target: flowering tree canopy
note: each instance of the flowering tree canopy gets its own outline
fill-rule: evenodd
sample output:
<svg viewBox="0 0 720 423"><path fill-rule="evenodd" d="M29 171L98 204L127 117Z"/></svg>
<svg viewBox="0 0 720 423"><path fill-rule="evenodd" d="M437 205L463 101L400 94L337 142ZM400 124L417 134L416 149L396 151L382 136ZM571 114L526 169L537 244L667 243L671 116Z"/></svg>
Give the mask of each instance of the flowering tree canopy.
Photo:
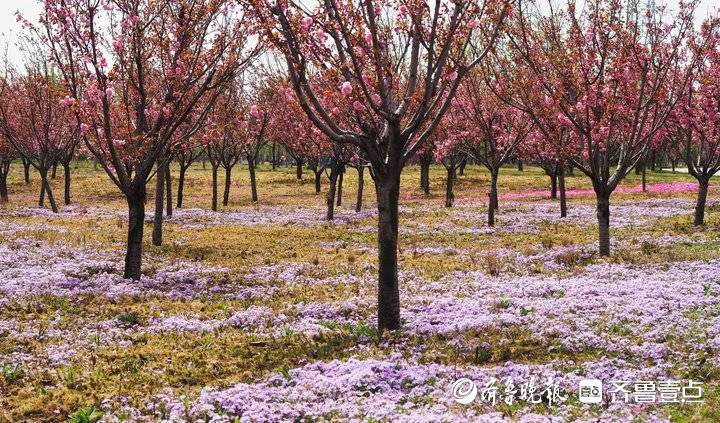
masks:
<svg viewBox="0 0 720 423"><path fill-rule="evenodd" d="M334 142L353 144L362 148L373 169L378 200L379 222L379 296L378 325L380 329L396 329L400 323L397 277L397 253L399 176L404 165L428 139L444 114L463 76L483 59L494 43L510 5L508 0L458 1L438 1L432 4L421 1L389 1L385 0L340 2L331 0L310 8L284 0L247 0L247 4L255 10L257 20L264 29L264 35L284 56L288 73L299 104L315 126Z"/></svg>
<svg viewBox="0 0 720 423"><path fill-rule="evenodd" d="M140 277L142 226L146 186L158 158L166 156L173 147L174 133L182 125L199 125L228 81L259 52L259 41L245 36L249 23L242 9L227 0L156 1L146 0L47 0L41 20L44 30L44 38L52 50L53 58L69 91L68 99L77 109L76 116L87 147L99 161L111 179L127 197L130 215L125 275L136 279Z"/></svg>

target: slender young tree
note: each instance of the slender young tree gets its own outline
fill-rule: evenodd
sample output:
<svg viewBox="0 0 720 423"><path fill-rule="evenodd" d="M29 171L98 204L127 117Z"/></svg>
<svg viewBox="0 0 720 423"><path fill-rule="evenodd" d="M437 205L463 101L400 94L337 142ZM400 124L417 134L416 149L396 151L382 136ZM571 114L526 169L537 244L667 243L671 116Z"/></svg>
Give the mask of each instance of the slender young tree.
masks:
<svg viewBox="0 0 720 423"><path fill-rule="evenodd" d="M174 134L179 126L199 124L227 83L260 52L258 37L247 37L250 23L243 10L230 0L189 0L180 2L168 0L116 0L108 2L97 0L46 0L40 21L54 61L78 108L76 119L81 128L86 146L127 199L129 214L128 237L124 277L138 280L141 275L142 243L147 183L154 174L155 165L173 146ZM32 25L20 17L26 26Z"/></svg>
<svg viewBox="0 0 720 423"><path fill-rule="evenodd" d="M689 174L698 181L698 193L694 216L694 226L704 226L705 208L710 178L720 170L720 44L717 32L712 31L717 28L717 22L706 22L701 33L703 38L712 40L711 46L707 51L705 59L698 63L698 69L693 83L688 86L688 92L681 105L676 111L673 122L677 124L676 129L669 131L669 138L673 139L677 145L684 147L685 159Z"/></svg>
<svg viewBox="0 0 720 423"><path fill-rule="evenodd" d="M74 100L68 97L60 80L54 76L52 70L47 65L37 68L31 64L27 64L24 74L7 77L0 88L0 127L5 138L23 158L39 171L41 179L39 206L44 207L44 199L46 195L53 213L59 211L48 177L53 164L73 149L79 136L79 126L75 123L73 110Z"/></svg>
<svg viewBox="0 0 720 423"><path fill-rule="evenodd" d="M536 90L543 94L551 108L559 111L556 119L569 133L569 142L575 146L570 162L591 180L596 195L600 254L606 256L610 254L610 196L620 182L644 155L649 145L662 138L666 120L680 99L692 75L687 64L699 60L697 55L687 53L686 42L693 27L694 3L682 4L673 19L654 19L653 14L639 9L638 3L627 5L634 13L628 14L626 4L613 0L593 0L586 3L581 11L575 9L574 2L560 12L552 8L545 14L529 10L521 3L510 40L514 52L535 76ZM639 18L628 20L629 14Z"/></svg>

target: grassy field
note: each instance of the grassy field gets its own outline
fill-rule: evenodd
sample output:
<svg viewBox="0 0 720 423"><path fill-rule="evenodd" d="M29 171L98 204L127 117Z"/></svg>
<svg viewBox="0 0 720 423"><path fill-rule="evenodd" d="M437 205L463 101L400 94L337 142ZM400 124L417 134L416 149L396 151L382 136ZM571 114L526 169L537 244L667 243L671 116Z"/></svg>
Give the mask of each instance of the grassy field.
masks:
<svg viewBox="0 0 720 423"><path fill-rule="evenodd" d="M694 181L686 174L664 171L647 174L650 193L614 193L611 208L612 255L603 259L596 254L597 229L592 195L569 195L569 218L560 220L558 201L549 199L549 179L537 167L504 168L499 179L500 210L495 230L485 225L489 172L471 165L455 184L456 208L444 208L444 168L432 167L430 196L420 190L418 168L408 167L401 178L400 259L404 329L380 336L374 328L376 249L374 188L367 174L363 213L355 213L356 173L349 168L345 178L343 203L334 222L323 221L327 178L323 176L323 195L316 195L310 170L298 181L293 167L258 169L259 203L251 203L247 167L235 167L229 205L210 213L210 170L194 164L186 178L184 207L166 221L163 246L150 245L151 220L146 222L142 284L121 280L127 223L125 198L102 171L83 161L73 164L72 203L56 215L38 208L39 176L33 172L30 184L23 182L20 163L13 164L9 182L10 202L0 208L0 398L0 421L138 421L232 421L331 420L394 421L428 416L435 421L496 419L523 420L559 419L708 421L720 421L719 358L720 310L720 204L714 201L715 185L711 187L705 228L692 227L693 189L671 189ZM582 405L573 397L580 375L612 380L622 377L703 381L703 403ZM556 374L570 399L561 404L456 404L447 385L462 375L477 378ZM591 188L588 179L578 171L565 182L569 192ZM62 171L53 182L54 196L62 203ZM638 187L641 178L632 172L621 186ZM153 189L148 189L148 220L152 217Z"/></svg>

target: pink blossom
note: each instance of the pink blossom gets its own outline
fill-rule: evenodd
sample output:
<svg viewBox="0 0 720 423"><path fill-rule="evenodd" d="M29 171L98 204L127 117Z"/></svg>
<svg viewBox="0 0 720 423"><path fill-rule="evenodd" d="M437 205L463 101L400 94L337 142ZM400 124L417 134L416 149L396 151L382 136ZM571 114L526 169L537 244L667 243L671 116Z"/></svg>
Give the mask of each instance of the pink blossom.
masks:
<svg viewBox="0 0 720 423"><path fill-rule="evenodd" d="M346 81L344 82L343 82L340 88L341 91L344 96L348 96L352 91L352 86L350 82Z"/></svg>

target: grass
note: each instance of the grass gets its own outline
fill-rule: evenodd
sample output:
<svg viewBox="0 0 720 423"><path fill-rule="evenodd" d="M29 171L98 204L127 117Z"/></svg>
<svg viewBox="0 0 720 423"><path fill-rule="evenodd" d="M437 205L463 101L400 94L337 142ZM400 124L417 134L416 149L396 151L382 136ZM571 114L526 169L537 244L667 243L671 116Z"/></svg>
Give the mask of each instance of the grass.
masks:
<svg viewBox="0 0 720 423"><path fill-rule="evenodd" d="M272 372L286 373L303 362L366 355L381 357L387 352L377 347L378 333L371 327L326 322L332 333L312 338L296 334L259 338L234 327L214 332L135 336L127 347L96 345L93 353L81 354L57 370L2 366L0 381L0 421L47 421L96 422L101 414L98 408L102 399L119 395L138 405L167 388L193 396L204 386L226 387L238 382L255 381ZM212 225L190 228L171 223L165 224L165 245L156 247L149 244L150 225L146 225L145 272L152 272L155 264L184 260L230 269L219 283L238 286L250 283L244 276L259 265L310 264L309 276L318 278L349 274L362 275L376 266L374 231L352 230L376 224L372 217L348 226L252 226ZM419 188L419 170L410 166L402 175L401 204L410 210L402 213L400 226L412 228L400 241L400 268L433 280L455 271L482 271L492 275L512 271L512 267L492 252L499 247L517 250L527 255L540 253L555 246L595 244L596 226L542 224L539 233L501 233L481 235L437 231L423 232L414 229L448 220L448 212L443 208L445 169L435 166L431 170L431 195L425 196ZM0 320L12 320L25 327L46 331L61 328L93 342L93 334L87 330L87 323L114 319L126 325L143 327L150 319L173 315L201 316L205 319L226 318L232 310L260 304L277 310L282 304L349 298L360 288L347 283L330 288L319 286L302 286L285 290L272 297L243 301L216 297L179 301L155 297L127 299L82 298L78 301L43 294L23 303L12 301L0 311ZM22 181L22 167L14 162L9 179L10 203L0 206L1 221L14 224L46 224L53 230L23 230L0 241L11 244L15 238L31 238L57 245L92 246L114 254L122 254L127 228L124 218L7 216L21 207L34 207L39 193L39 178L33 173L30 185ZM720 215L716 206L708 207L706 229L693 228L690 213L656 220L650 225L612 232L618 240L666 235L690 235L701 242L660 247L642 243L614 251L607 260L594 256L584 261L572 256L558 258L577 267L601 261L642 264L720 258ZM500 363L507 360L541 363L568 357L580 362L598 355L595 351L573 354L561 351L550 352L529 333L513 327L505 332L464 334L467 338L490 343L494 347L458 352L443 338L411 338L410 345L425 345L422 361L450 364ZM316 207L321 220L324 197L315 194L311 172L300 181L294 178L295 167L272 169L261 165L258 174L261 206ZM75 209L96 208L125 214L125 200L102 172L86 161L73 164L72 196ZM486 170L471 165L456 184L457 203L485 204L490 177ZM513 167L503 168L500 178L500 193L547 188L549 178L539 169L528 165L522 173ZM195 163L186 176L185 208L210 208L210 171ZM673 406L667 411L674 421L716 421L720 413L720 391L710 388L705 403L697 407ZM248 169L238 165L234 170L230 204L221 211L243 210L257 206L250 201ZM11 338L0 343L0 356L19 351L40 356L57 338ZM356 186L355 171L347 171L343 209L354 209ZM691 181L689 175L650 171L648 183ZM568 189L590 189L588 179L577 171L566 179ZM444 246L464 253L426 254L415 251L422 246ZM663 196L647 194L617 194L613 203ZM366 207L374 208L374 191L367 177L364 201ZM52 182L56 199L62 201L62 169ZM570 197L570 214L574 205L593 203L590 197ZM610 333L627 337L627 328L620 324L609 327ZM462 226L481 226L485 223L460 219L453 223ZM639 185L639 176L630 173L623 185ZM359 353L356 347L360 338L370 343ZM498 299L497 310L508 308L507 299ZM692 200L693 193L681 193L672 197ZM153 200L151 193L147 201L149 213ZM504 412L511 416L515 410L509 406ZM537 272L551 272L539 265ZM371 318L373 309L362 311ZM323 247L332 241L337 247Z"/></svg>

